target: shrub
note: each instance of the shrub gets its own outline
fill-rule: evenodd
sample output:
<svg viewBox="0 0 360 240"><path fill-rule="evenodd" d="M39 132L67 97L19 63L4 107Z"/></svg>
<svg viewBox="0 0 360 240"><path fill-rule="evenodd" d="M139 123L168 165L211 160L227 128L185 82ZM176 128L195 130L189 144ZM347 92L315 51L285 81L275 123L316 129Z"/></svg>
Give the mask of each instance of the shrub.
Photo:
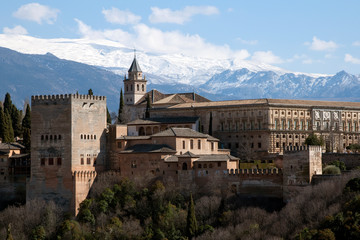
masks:
<svg viewBox="0 0 360 240"><path fill-rule="evenodd" d="M340 175L341 173L340 168L334 165L330 165L326 166L323 170L323 174Z"/></svg>

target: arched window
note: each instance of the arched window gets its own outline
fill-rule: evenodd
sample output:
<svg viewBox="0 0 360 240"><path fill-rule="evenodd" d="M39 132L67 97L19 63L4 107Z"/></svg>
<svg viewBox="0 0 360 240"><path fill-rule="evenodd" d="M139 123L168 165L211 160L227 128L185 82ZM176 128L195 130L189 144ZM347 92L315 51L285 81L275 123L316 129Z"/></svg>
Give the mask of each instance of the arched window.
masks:
<svg viewBox="0 0 360 240"><path fill-rule="evenodd" d="M81 134L80 138L83 139L83 135Z"/></svg>
<svg viewBox="0 0 360 240"><path fill-rule="evenodd" d="M144 136L145 134L145 132L144 127L140 127L139 130L139 136Z"/></svg>
<svg viewBox="0 0 360 240"><path fill-rule="evenodd" d="M128 92L128 85L126 85L126 92Z"/></svg>
<svg viewBox="0 0 360 240"><path fill-rule="evenodd" d="M185 140L182 141L183 148L184 150L186 146L185 145Z"/></svg>
<svg viewBox="0 0 360 240"><path fill-rule="evenodd" d="M54 139L53 138L51 134L50 136L50 140Z"/></svg>
<svg viewBox="0 0 360 240"><path fill-rule="evenodd" d="M139 91L139 84L137 84L137 91Z"/></svg>
<svg viewBox="0 0 360 240"><path fill-rule="evenodd" d="M130 85L130 90L133 91L132 85Z"/></svg>
<svg viewBox="0 0 360 240"><path fill-rule="evenodd" d="M58 135L58 139L61 140L61 135Z"/></svg>
<svg viewBox="0 0 360 240"><path fill-rule="evenodd" d="M96 135L94 135L94 139L96 140Z"/></svg>
<svg viewBox="0 0 360 240"><path fill-rule="evenodd" d="M54 135L54 139L56 142L57 139L57 135Z"/></svg>
<svg viewBox="0 0 360 240"><path fill-rule="evenodd" d="M201 164L198 164L198 167L199 169L203 167L202 166Z"/></svg>
<svg viewBox="0 0 360 240"><path fill-rule="evenodd" d="M142 91L144 91L144 84L142 84Z"/></svg>
<svg viewBox="0 0 360 240"><path fill-rule="evenodd" d="M44 135L41 135L41 140L44 140Z"/></svg>
<svg viewBox="0 0 360 240"><path fill-rule="evenodd" d="M188 164L184 163L182 165L182 170L187 170L187 165Z"/></svg>

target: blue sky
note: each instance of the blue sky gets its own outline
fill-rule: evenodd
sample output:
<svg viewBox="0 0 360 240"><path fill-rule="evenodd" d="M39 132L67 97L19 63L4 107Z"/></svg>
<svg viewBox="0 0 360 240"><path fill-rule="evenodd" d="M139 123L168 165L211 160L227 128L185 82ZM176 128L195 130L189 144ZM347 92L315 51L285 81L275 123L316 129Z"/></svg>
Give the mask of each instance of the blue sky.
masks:
<svg viewBox="0 0 360 240"><path fill-rule="evenodd" d="M360 1L353 0L341 1L306 0L300 1L274 1L270 0L236 1L149 1L125 1L115 0L93 1L87 0L35 1L16 0L3 2L0 12L0 30L4 34L24 34L39 38L82 38L107 39L148 52L157 53L180 53L194 57L222 58L236 58L274 65L292 71L301 72L333 74L342 70L355 74L360 74Z"/></svg>

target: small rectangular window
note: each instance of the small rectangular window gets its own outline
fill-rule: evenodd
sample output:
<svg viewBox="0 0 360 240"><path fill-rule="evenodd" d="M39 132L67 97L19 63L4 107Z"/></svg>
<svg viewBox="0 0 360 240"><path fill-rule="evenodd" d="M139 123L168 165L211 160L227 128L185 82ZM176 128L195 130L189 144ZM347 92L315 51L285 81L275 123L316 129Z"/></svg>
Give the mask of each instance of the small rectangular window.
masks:
<svg viewBox="0 0 360 240"><path fill-rule="evenodd" d="M44 166L45 164L45 158L41 158L41 166Z"/></svg>
<svg viewBox="0 0 360 240"><path fill-rule="evenodd" d="M219 162L217 163L218 167L221 167L221 162Z"/></svg>
<svg viewBox="0 0 360 240"><path fill-rule="evenodd" d="M87 164L90 165L91 163L91 159L89 158L87 158Z"/></svg>
<svg viewBox="0 0 360 240"><path fill-rule="evenodd" d="M182 141L183 147L184 150L186 146L185 145L185 141Z"/></svg>
<svg viewBox="0 0 360 240"><path fill-rule="evenodd" d="M198 140L198 149L201 149L201 140Z"/></svg>
<svg viewBox="0 0 360 240"><path fill-rule="evenodd" d="M81 165L84 165L84 158L81 158Z"/></svg>
<svg viewBox="0 0 360 240"><path fill-rule="evenodd" d="M190 149L193 149L193 140L191 138L190 143Z"/></svg>
<svg viewBox="0 0 360 240"><path fill-rule="evenodd" d="M49 158L49 162L48 163L49 165L53 165L54 163L54 162L53 158Z"/></svg>
<svg viewBox="0 0 360 240"><path fill-rule="evenodd" d="M57 158L57 165L62 165L62 158Z"/></svg>

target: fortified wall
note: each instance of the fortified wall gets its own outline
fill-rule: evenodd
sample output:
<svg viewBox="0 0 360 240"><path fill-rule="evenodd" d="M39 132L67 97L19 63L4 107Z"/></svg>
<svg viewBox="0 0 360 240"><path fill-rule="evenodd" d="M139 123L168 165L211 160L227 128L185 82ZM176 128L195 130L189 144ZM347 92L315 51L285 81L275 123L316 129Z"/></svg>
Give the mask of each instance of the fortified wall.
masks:
<svg viewBox="0 0 360 240"><path fill-rule="evenodd" d="M66 210L76 211L80 203L85 199L98 172L104 170L106 148L106 97L74 94L67 94L63 95L32 96L31 102L32 108L31 121L32 125L31 146L31 175L27 187L27 201L36 198L43 199L47 201L52 200L56 202Z"/></svg>

